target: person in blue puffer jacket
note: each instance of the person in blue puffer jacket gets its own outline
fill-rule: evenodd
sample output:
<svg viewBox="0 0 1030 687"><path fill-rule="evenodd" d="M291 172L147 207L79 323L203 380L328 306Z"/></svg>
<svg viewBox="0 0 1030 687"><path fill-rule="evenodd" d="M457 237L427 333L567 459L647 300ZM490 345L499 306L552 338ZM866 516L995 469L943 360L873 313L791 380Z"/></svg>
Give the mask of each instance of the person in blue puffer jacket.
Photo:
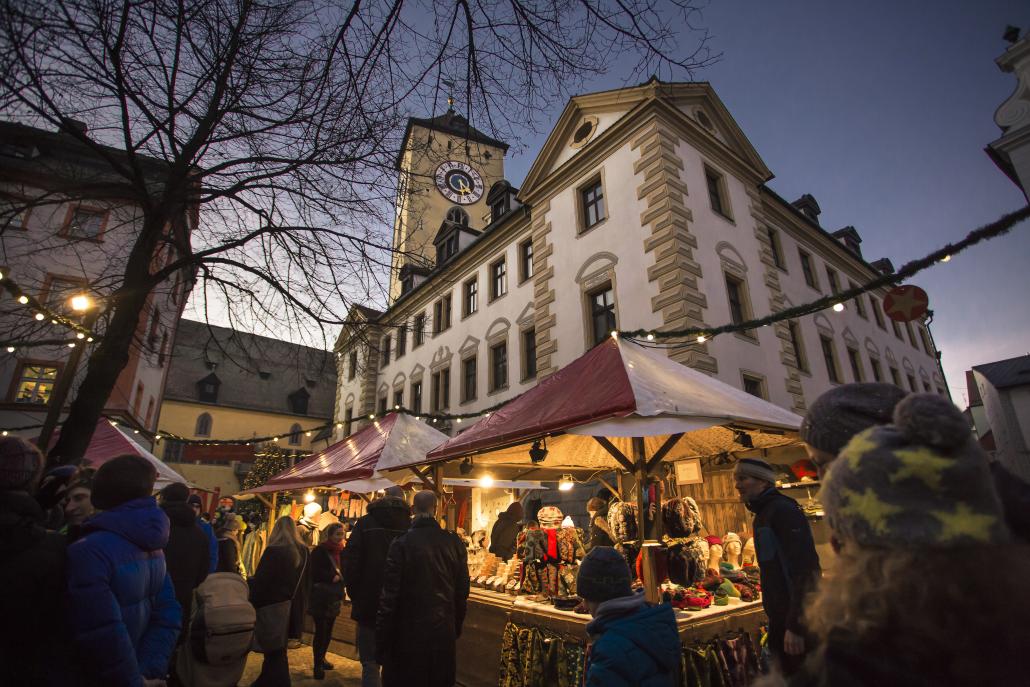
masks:
<svg viewBox="0 0 1030 687"><path fill-rule="evenodd" d="M163 549L169 537L170 522L151 495L157 473L151 464L139 456L124 454L101 465L94 478L91 501L100 512L85 524L83 537L68 547L68 581L69 609L74 643L85 668L86 683L116 687L140 687L163 684L181 625L181 613L165 563Z"/></svg>
<svg viewBox="0 0 1030 687"><path fill-rule="evenodd" d="M667 603L652 605L646 603L643 592L632 592L629 568L623 556L612 547L599 546L592 549L580 564L577 580L577 592L584 599L593 619L586 627L591 640L588 646L585 673L585 687L617 687L623 685L645 687L671 687L679 683L679 667L681 648L673 608Z"/></svg>

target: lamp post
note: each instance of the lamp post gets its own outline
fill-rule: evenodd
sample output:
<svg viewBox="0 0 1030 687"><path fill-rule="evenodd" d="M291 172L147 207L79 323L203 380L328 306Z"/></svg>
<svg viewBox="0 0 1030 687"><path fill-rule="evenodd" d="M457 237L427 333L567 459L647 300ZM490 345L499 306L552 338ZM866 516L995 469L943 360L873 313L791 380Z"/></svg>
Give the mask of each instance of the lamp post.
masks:
<svg viewBox="0 0 1030 687"><path fill-rule="evenodd" d="M47 414L40 432L37 445L45 453L49 453L49 443L60 417L66 399L73 383L87 341L83 340L79 344L74 346L65 366L54 387L50 398ZM69 302L71 307L74 311L83 315L82 323L85 328L91 331L99 315L99 309L89 296L85 294L79 294L72 297Z"/></svg>

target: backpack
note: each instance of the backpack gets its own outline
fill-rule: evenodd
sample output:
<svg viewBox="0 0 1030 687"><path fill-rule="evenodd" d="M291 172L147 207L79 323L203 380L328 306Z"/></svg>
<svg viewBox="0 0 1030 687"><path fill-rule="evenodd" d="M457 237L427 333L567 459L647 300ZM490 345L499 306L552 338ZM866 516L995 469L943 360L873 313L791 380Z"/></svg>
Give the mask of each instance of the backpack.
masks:
<svg viewBox="0 0 1030 687"><path fill-rule="evenodd" d="M256 617L255 609L248 600L249 589L247 584L238 573L212 573L195 591L194 611L189 623L186 643L193 659L207 665L226 665L246 657L250 650Z"/></svg>

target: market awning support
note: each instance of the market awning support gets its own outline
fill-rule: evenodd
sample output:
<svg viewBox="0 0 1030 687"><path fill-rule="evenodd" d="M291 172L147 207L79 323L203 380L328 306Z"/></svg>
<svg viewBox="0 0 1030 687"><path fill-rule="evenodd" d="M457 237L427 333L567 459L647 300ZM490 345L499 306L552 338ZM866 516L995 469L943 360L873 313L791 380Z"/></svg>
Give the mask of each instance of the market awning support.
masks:
<svg viewBox="0 0 1030 687"><path fill-rule="evenodd" d="M439 491L429 475L431 470L421 471L416 466L409 466L410 471L416 475L425 486L437 493L439 498Z"/></svg>
<svg viewBox="0 0 1030 687"><path fill-rule="evenodd" d="M614 487L607 481L601 477L597 477L597 479L611 494L622 500L622 495L621 491Z"/></svg>

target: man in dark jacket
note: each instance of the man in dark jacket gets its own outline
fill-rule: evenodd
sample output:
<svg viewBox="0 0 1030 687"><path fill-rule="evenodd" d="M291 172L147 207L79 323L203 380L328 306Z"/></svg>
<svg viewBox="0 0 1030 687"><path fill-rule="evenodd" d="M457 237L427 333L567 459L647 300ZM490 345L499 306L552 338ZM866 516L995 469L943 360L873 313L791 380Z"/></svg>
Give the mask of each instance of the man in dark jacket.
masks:
<svg viewBox="0 0 1030 687"><path fill-rule="evenodd" d="M63 537L44 528L45 513L33 497L42 473L44 459L36 447L19 437L0 437L0 576L0 649L0 683L12 685L68 685L68 671L62 668L70 657L70 648L64 631L65 619L64 602L65 550Z"/></svg>
<svg viewBox="0 0 1030 687"><path fill-rule="evenodd" d="M740 458L734 472L735 486L747 508L755 514L753 527L757 558L760 568L763 606L769 619L768 645L785 676L793 673L802 662L806 648L805 629L802 623L802 602L817 582L820 575L820 566L810 527L802 509L796 501L780 493L775 487L775 475L768 462L755 458Z"/></svg>
<svg viewBox="0 0 1030 687"><path fill-rule="evenodd" d="M102 511L85 524L83 537L68 547L68 592L73 639L83 660L88 661L86 675L93 684L141 687L147 680L164 680L181 625L181 611L166 569L163 547L168 543L169 520L151 495L156 475L154 467L141 456L124 455L112 459L100 467L95 476L91 498L95 507Z"/></svg>
<svg viewBox="0 0 1030 687"><path fill-rule="evenodd" d="M456 680L456 640L460 635L466 611L469 583L466 547L454 533L443 530L435 519L437 500L433 491L422 491L415 495L413 522L409 531L395 539L390 548L383 577L383 588L376 619L376 661L383 666L383 687L451 687Z"/></svg>
<svg viewBox="0 0 1030 687"><path fill-rule="evenodd" d="M517 538L520 528L520 524L524 516L523 504L519 501L515 501L508 506L507 510L499 514L498 518L491 531L489 552L494 554L506 561L510 559L515 552Z"/></svg>
<svg viewBox="0 0 1030 687"><path fill-rule="evenodd" d="M398 487L391 487L382 498L376 500L369 505L367 514L356 522L342 554L346 589L352 605L351 616L357 623L357 646L362 668L362 687L378 687L380 683L380 671L375 659L375 630L376 616L383 580L383 573L389 548L395 538L407 531L410 523L410 508L401 497L403 491Z"/></svg>
<svg viewBox="0 0 1030 687"><path fill-rule="evenodd" d="M207 537L197 524L193 509L187 502L189 491L185 484L173 483L163 488L160 494L160 506L170 520L170 529L168 541L164 548L166 567L174 588L176 598L182 609L183 627L187 626L191 616L193 592L207 578L209 566L209 543Z"/></svg>
<svg viewBox="0 0 1030 687"><path fill-rule="evenodd" d="M203 502L199 495L195 494L191 494L188 498L187 502L191 507L195 515L197 524L204 533L207 538L209 547L209 573L215 572L218 564L218 543L212 525L201 517Z"/></svg>

